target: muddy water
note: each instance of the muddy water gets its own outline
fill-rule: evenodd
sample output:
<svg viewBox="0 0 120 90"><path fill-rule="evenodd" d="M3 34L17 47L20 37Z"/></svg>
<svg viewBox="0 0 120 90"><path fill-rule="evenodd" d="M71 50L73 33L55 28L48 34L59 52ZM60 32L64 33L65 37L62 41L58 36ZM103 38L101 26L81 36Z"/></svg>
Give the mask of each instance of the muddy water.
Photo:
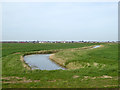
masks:
<svg viewBox="0 0 120 90"><path fill-rule="evenodd" d="M47 70L55 70L60 69L64 70L66 69L62 67L57 64L49 59L50 54L31 54L33 55L28 55L24 57L25 62L33 69Z"/></svg>

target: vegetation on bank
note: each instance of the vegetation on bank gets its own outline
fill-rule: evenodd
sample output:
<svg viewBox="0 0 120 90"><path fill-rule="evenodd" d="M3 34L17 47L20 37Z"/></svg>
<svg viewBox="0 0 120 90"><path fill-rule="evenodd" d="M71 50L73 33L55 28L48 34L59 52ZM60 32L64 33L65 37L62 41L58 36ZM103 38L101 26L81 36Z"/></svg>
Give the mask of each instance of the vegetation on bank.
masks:
<svg viewBox="0 0 120 90"><path fill-rule="evenodd" d="M3 53L2 60L2 74L3 88L53 88L107 88L118 87L118 45L115 43L109 43L105 44L101 43L95 44L97 43L77 43L63 44L59 43L55 44L29 44L31 43L25 44L17 44L14 43L10 44L3 44L3 48L2 49ZM47 51L52 54L52 50L56 51L56 52L52 58L56 58L56 60L63 60L64 66L68 68L70 68L70 70L49 70L51 71L45 70L30 70L24 67L23 64L20 59L22 55L30 54L34 53L41 52L41 50L44 50L45 54ZM88 48L94 45L104 45L104 47L97 48L93 49Z"/></svg>
<svg viewBox="0 0 120 90"><path fill-rule="evenodd" d="M61 49L76 48L88 46L94 45L98 45L101 43L81 43L83 44L79 43L40 43L42 44L36 43L37 44L31 43L3 43L2 46L2 57L6 56L10 54L12 54L18 52L27 52L34 51L49 50L54 50L59 49L57 50Z"/></svg>

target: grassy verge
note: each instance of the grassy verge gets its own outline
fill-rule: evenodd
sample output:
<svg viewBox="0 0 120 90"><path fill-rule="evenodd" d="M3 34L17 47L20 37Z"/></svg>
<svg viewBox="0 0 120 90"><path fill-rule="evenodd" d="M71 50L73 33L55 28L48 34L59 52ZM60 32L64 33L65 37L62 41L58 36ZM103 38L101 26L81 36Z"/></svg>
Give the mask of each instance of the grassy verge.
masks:
<svg viewBox="0 0 120 90"><path fill-rule="evenodd" d="M3 70L2 74L3 88L111 88L118 87L118 55L118 45L116 44L101 44L105 46L104 47L93 49L86 48L92 45L97 45L95 44L55 44L49 45L51 44L44 44L44 45L43 49L39 43L37 47L34 47L35 44L31 45L31 44L26 45L20 44L7 44L3 45L3 49L2 66L2 70ZM37 51L41 52L41 50L48 50L51 53L52 50L54 50L58 53L53 54L55 58L63 60L64 62L65 67L72 68L69 70L49 70L51 71L43 70L30 70L24 67L23 68L23 64L20 60L22 55L32 54L34 52L38 53ZM29 45L33 48L29 50ZM59 49L63 49L58 52L57 52ZM45 51L43 52L46 53Z"/></svg>
<svg viewBox="0 0 120 90"><path fill-rule="evenodd" d="M82 60L80 60L83 55L85 54L86 55L88 51L93 51L91 50L97 49L92 47L96 46L97 45L93 45L93 46L84 47L80 48L68 49L57 52L59 53L51 54L50 59L62 66L68 69L75 69L84 68L86 66L90 66L90 65L87 61L87 64L86 62L84 63L80 62ZM103 47L105 46L103 45L99 45L101 46L97 48L104 48ZM93 63L96 64L93 66L97 66L97 63ZM82 64L86 64L86 65L82 65Z"/></svg>

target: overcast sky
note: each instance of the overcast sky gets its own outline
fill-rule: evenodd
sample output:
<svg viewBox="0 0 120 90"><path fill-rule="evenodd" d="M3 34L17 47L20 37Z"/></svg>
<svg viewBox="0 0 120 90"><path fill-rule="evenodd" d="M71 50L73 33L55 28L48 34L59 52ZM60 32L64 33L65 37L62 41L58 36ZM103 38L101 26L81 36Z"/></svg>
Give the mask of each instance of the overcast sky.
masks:
<svg viewBox="0 0 120 90"><path fill-rule="evenodd" d="M53 2L41 3L43 2L35 3L27 3L23 2L25 3L2 3L2 27L3 29L2 34L3 40L96 40L100 41L107 40L117 40L118 38L118 9L117 2L78 2L74 3L68 2L67 3L63 2Z"/></svg>

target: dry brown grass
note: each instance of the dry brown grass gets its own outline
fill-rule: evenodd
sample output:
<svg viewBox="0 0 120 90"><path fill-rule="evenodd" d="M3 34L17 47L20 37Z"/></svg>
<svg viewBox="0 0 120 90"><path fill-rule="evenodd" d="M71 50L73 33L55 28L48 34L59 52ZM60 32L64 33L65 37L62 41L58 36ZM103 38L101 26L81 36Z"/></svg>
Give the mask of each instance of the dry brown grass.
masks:
<svg viewBox="0 0 120 90"><path fill-rule="evenodd" d="M56 54L51 54L49 58L51 58L49 59L60 65L61 66L66 68L65 65L65 63L66 61L60 58L58 58L54 55Z"/></svg>
<svg viewBox="0 0 120 90"><path fill-rule="evenodd" d="M31 70L31 67L27 64L25 63L24 58L23 56L20 56L20 59L23 65L23 67L24 67L29 70Z"/></svg>
<svg viewBox="0 0 120 90"><path fill-rule="evenodd" d="M10 77L2 77L2 83L25 83L36 82L40 82L40 80L35 80L27 79L24 77L20 77L12 76Z"/></svg>

